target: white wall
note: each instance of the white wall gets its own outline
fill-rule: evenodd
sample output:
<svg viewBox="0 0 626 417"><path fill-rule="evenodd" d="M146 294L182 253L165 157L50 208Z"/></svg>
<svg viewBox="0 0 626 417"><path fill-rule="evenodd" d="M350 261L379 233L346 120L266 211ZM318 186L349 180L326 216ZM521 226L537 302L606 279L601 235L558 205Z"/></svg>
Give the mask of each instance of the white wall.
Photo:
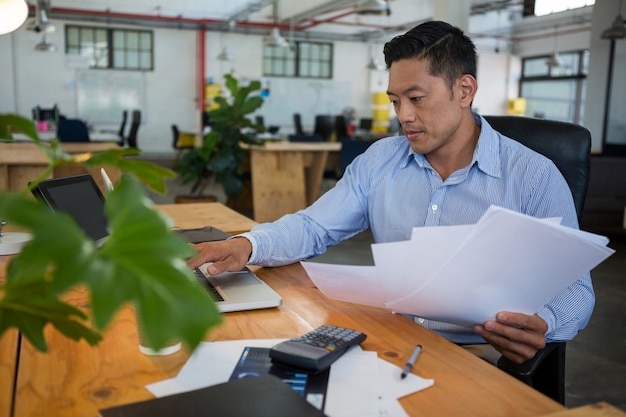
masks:
<svg viewBox="0 0 626 417"><path fill-rule="evenodd" d="M155 69L145 73L146 109L138 135L138 147L148 153L171 153L171 124L175 123L183 130L198 130L200 126L199 110L197 106L198 36L194 30L154 29L155 55ZM57 32L48 38L59 47L56 52L37 52L33 46L41 40L41 36L23 28L8 35L0 36L0 108L1 112L15 112L29 118L34 106L50 107L56 104L67 117L76 117L78 112L76 100L76 69L66 66L64 52L64 23L76 24L55 20ZM340 113L346 107L354 107L359 117L371 116L371 92L386 91L387 72L366 69L372 54L383 63L382 50L383 42L376 44L336 42L334 46L333 82L348 86L346 95L337 97L334 103L328 104L319 113ZM262 37L230 33L207 32L205 36L205 74L222 83L224 73L231 72L238 78L262 79ZM476 101L477 108L483 113L502 114L506 109L506 99L511 98L510 87L518 81L512 78L510 69L515 61L498 54L481 54L479 74L479 94ZM235 57L231 62L218 61L217 56L227 44ZM313 117L305 118L305 124L312 128ZM292 126L283 125L281 131L290 133ZM310 80L295 80L305 86ZM117 125L107 126L95 126L117 129Z"/></svg>

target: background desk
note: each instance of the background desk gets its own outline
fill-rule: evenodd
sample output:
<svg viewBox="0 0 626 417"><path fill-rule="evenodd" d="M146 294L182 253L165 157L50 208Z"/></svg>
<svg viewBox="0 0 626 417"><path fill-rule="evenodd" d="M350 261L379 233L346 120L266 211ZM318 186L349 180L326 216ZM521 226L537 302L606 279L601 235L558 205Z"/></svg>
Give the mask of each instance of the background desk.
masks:
<svg viewBox="0 0 626 417"><path fill-rule="evenodd" d="M339 152L341 148L341 142L298 143L281 141L283 142L267 142L262 146L249 146L254 220L258 222L273 221L285 214L294 212L308 206L318 198L321 183L326 166L329 151Z"/></svg>
<svg viewBox="0 0 626 417"><path fill-rule="evenodd" d="M27 184L38 176L46 169L48 162L45 156L35 144L27 142L13 142L9 143L0 143L0 191L18 191L25 188ZM61 145L64 151L73 154L101 151L120 147L116 142L88 142L84 143L65 143ZM62 177L87 172L80 166L62 166L54 170L52 177ZM102 190L105 190L98 167L89 171ZM120 175L119 170L112 168L107 168L107 173L112 181L116 182Z"/></svg>
<svg viewBox="0 0 626 417"><path fill-rule="evenodd" d="M284 267L260 269L256 274L283 296L283 305L278 308L224 314L224 324L211 330L206 341L264 338L291 338L326 323L354 328L365 332L368 336L362 347L399 366L403 365L415 345L420 342L425 349L413 371L421 376L436 380L433 387L404 398L400 401L410 416L506 416L511 417L536 416L563 410L562 406L453 344L414 323L402 315L393 315L386 310L329 300L315 287L298 263ZM38 352L27 342L22 342L16 385L15 417L36 416L69 416L96 417L98 409L153 398L144 385L175 376L189 357L189 353L182 350L170 356L160 357L145 356L139 352L134 314L131 308L125 308L116 317L99 345L95 347L69 340L50 328L45 329L50 352L43 354ZM195 205L163 206L163 211L174 216L175 224L199 227L221 217L220 227L227 231L240 231L242 224L251 224L243 217L216 202ZM84 290L76 289L66 295L75 306L84 306L88 297ZM3 379L0 390L0 400L5 400L12 384ZM14 365L4 354L0 356L0 370L9 369ZM3 349L16 341L9 334L0 340ZM1 403L0 416L8 416L10 404ZM7 261L7 257L0 257L0 263ZM4 272L0 264L0 281Z"/></svg>

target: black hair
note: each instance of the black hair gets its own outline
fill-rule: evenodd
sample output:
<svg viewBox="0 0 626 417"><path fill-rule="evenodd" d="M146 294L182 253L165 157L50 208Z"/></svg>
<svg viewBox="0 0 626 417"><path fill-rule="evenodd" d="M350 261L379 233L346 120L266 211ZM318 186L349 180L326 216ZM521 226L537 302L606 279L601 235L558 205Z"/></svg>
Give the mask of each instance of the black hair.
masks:
<svg viewBox="0 0 626 417"><path fill-rule="evenodd" d="M428 70L431 75L443 78L451 89L460 76L468 74L476 78L476 49L474 43L460 29L442 21L428 21L417 26L402 35L397 36L385 44L383 49L387 70L391 67L392 63L399 60L416 58L428 61Z"/></svg>

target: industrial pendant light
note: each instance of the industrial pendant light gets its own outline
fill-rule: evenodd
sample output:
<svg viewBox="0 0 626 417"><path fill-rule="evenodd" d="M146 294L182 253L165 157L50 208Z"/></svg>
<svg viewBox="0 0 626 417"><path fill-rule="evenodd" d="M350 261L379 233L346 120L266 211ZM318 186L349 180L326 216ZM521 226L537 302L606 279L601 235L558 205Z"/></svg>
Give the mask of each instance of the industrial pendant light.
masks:
<svg viewBox="0 0 626 417"><path fill-rule="evenodd" d="M626 38L626 28L623 17L621 13L622 9L622 1L620 0L620 8L618 14L615 18L612 26L608 28L601 34L601 38L606 39L622 39Z"/></svg>
<svg viewBox="0 0 626 417"><path fill-rule="evenodd" d="M551 69L556 67L560 67L562 64L562 62L559 56L557 46L559 32L558 34L558 26L556 29L556 34L554 38L554 50L552 54L546 61L546 65Z"/></svg>
<svg viewBox="0 0 626 417"><path fill-rule="evenodd" d="M263 41L266 46L283 47L288 47L289 44L281 35L278 27L274 27L269 35L265 37ZM278 1L274 0L273 5L273 16L274 24L278 23L278 4L277 6Z"/></svg>
<svg viewBox="0 0 626 417"><path fill-rule="evenodd" d="M390 15L390 9L387 1L383 0L365 0L358 4L356 9L356 13L364 15L366 14L375 15Z"/></svg>
<svg viewBox="0 0 626 417"><path fill-rule="evenodd" d="M56 49L56 45L53 44L48 42L46 33L44 33L42 39L42 41L35 45L35 50L43 52L55 52L57 48Z"/></svg>
<svg viewBox="0 0 626 417"><path fill-rule="evenodd" d="M25 21L28 16L28 6L25 0L0 0L0 35L9 33L19 28Z"/></svg>
<svg viewBox="0 0 626 417"><path fill-rule="evenodd" d="M264 38L264 44L268 46L285 47L289 46L289 44L281 35L278 27L274 27L269 35Z"/></svg>
<svg viewBox="0 0 626 417"><path fill-rule="evenodd" d="M222 51L217 57L218 60L225 61L232 61L234 58L228 46L225 46Z"/></svg>

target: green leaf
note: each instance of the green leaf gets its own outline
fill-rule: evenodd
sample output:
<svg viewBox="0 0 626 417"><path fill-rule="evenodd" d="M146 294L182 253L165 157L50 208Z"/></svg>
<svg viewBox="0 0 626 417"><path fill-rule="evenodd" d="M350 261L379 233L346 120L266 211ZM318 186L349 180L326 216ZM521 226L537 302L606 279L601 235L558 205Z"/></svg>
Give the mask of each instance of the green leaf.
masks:
<svg viewBox="0 0 626 417"><path fill-rule="evenodd" d="M36 142L39 142L36 128L34 124L31 120L16 115L8 114L0 114L0 138L10 138L12 133L16 132L20 132L24 134L29 138Z"/></svg>
<svg viewBox="0 0 626 417"><path fill-rule="evenodd" d="M153 209L151 201L142 194L140 186L131 177L125 176L107 199L106 210L110 225L110 236L100 250L104 259L115 259L115 264L97 279L88 279L93 299L92 312L95 321L99 328L109 321L115 310L109 300L131 301L135 304L148 341L157 349L172 339L181 339L191 348L195 347L204 337L208 329L220 321L221 317L209 294L201 287L184 261L195 253L191 246L170 230L170 220Z"/></svg>

